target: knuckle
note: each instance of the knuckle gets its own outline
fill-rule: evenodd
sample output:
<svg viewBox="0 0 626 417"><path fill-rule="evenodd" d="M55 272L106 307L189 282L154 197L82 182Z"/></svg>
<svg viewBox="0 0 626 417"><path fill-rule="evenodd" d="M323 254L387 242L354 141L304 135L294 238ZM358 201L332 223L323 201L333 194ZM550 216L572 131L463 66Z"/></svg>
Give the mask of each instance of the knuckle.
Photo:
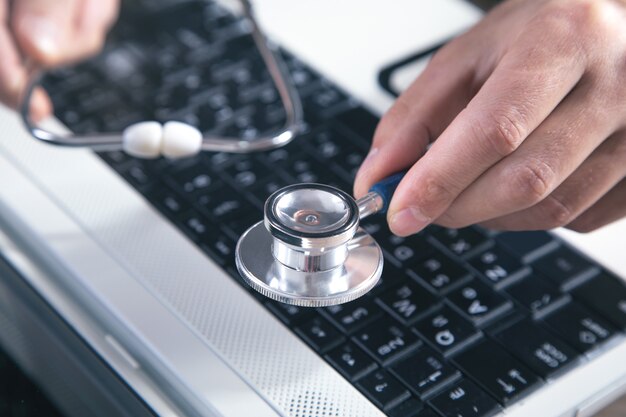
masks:
<svg viewBox="0 0 626 417"><path fill-rule="evenodd" d="M448 206L453 199L452 187L444 182L442 179L432 176L422 179L416 198L416 202L419 206L425 216L434 219L438 217L443 209Z"/></svg>
<svg viewBox="0 0 626 417"><path fill-rule="evenodd" d="M542 201L539 206L541 210L542 216L547 228L553 228L565 226L574 220L574 211L563 201L557 197L551 194Z"/></svg>
<svg viewBox="0 0 626 417"><path fill-rule="evenodd" d="M555 174L553 170L549 165L542 161L531 161L514 168L505 179L506 182L510 179L511 188L509 195L521 205L534 205L546 198L553 187L555 179Z"/></svg>
<svg viewBox="0 0 626 417"><path fill-rule="evenodd" d="M578 33L585 33L591 36L591 39L595 39L599 33L599 31L603 31L605 26L603 22L605 20L603 16L606 2L594 0L574 0L569 2L556 5L550 5L546 12L541 15L540 24L549 29L551 34L556 35L556 39L563 38L574 39L573 36Z"/></svg>
<svg viewBox="0 0 626 417"><path fill-rule="evenodd" d="M525 127L524 118L519 111L512 111L508 112L501 111L491 116L487 121L478 124L479 134L484 138L488 152L495 152L498 156L503 157L507 156L515 151L527 136L527 128Z"/></svg>

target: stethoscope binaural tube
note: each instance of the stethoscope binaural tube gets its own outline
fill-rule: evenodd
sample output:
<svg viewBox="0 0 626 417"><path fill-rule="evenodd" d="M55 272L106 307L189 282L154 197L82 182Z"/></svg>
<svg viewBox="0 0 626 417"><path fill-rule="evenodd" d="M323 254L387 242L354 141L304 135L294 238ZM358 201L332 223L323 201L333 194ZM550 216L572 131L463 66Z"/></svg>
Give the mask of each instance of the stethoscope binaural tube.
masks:
<svg viewBox="0 0 626 417"><path fill-rule="evenodd" d="M123 132L116 133L74 134L63 135L54 133L37 125L32 119L30 113L30 105L35 88L39 86L45 72L41 69L31 70L30 82L26 88L20 109L21 117L26 128L34 138L49 144L70 147L87 147L97 151L123 150L135 157L150 158L161 156L176 158L191 156L201 151L209 151L235 153L247 153L272 149L285 145L296 137L302 121L302 105L297 92L291 81L290 75L277 47L267 39L256 20L249 0L239 0L242 6L243 14L249 23L253 39L277 90L286 114L285 123L282 128L259 137L246 139L234 137L204 136L194 127L184 123L172 121L164 124L154 121L139 122L126 128Z"/></svg>

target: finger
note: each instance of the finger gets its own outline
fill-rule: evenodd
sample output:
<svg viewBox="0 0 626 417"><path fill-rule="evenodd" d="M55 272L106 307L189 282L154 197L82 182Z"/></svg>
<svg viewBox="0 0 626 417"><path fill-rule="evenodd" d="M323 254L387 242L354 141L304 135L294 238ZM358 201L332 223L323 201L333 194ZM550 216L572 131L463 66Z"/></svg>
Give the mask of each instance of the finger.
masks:
<svg viewBox="0 0 626 417"><path fill-rule="evenodd" d="M429 142L438 136L454 117L467 103L471 96L470 88L473 83L476 56L467 52L472 48L466 47L464 39L457 39L444 47L436 54L423 72L399 98L381 120L374 136L370 153L359 170L355 181L354 192L357 198L365 194L375 182L413 164L424 152Z"/></svg>
<svg viewBox="0 0 626 417"><path fill-rule="evenodd" d="M619 184L603 197L596 203L567 226L568 228L578 232L585 233L593 231L620 219L626 216L626 180L622 180Z"/></svg>
<svg viewBox="0 0 626 417"><path fill-rule="evenodd" d="M584 83L574 90L553 113L514 153L494 166L459 196L437 223L447 226L458 226L482 222L522 210L537 204L547 197L581 165L603 140L612 134L617 128L617 122L610 112L606 112L602 104L602 94L597 94L593 83ZM540 207L555 211L552 215L566 217L565 207L558 207L558 200L550 198Z"/></svg>
<svg viewBox="0 0 626 417"><path fill-rule="evenodd" d="M8 11L6 2L0 2L0 37L0 50L3 56L0 68L0 100L7 105L13 108L17 108L20 102L27 78L26 70L23 66L21 57L15 45L7 27ZM50 115L52 107L50 101L40 88L34 95L31 107L31 113L35 120L39 120Z"/></svg>
<svg viewBox="0 0 626 417"><path fill-rule="evenodd" d="M526 138L554 109L579 81L584 71L585 65L578 52L558 53L551 47L536 48L538 40L528 36L503 57L495 71L468 105L434 143L430 150L409 171L395 192L388 214L389 223L393 232L403 236L415 233L443 214L456 197L485 171L498 161L514 152Z"/></svg>
<svg viewBox="0 0 626 417"><path fill-rule="evenodd" d="M75 36L75 23L79 0L22 0L13 2L11 20L15 40L23 54L33 59L40 64L47 66L57 65L65 61L66 57L75 45L80 44L81 39Z"/></svg>
<svg viewBox="0 0 626 417"><path fill-rule="evenodd" d="M481 225L489 228L501 230L544 230L564 226L570 223L591 207L622 180L626 174L626 137L622 134L613 136L599 146L583 164L545 199L533 207L511 214L485 222Z"/></svg>
<svg viewBox="0 0 626 417"><path fill-rule="evenodd" d="M49 96L43 88L39 87L33 91L32 100L30 108L31 116L34 122L38 122L44 119L52 114L53 110L53 105L51 100Z"/></svg>
<svg viewBox="0 0 626 417"><path fill-rule="evenodd" d="M88 57L100 51L105 41L108 30L115 21L118 14L119 4L118 0L81 0L76 16L75 29L76 33L81 39L70 52L69 51L66 57L68 61L77 61Z"/></svg>

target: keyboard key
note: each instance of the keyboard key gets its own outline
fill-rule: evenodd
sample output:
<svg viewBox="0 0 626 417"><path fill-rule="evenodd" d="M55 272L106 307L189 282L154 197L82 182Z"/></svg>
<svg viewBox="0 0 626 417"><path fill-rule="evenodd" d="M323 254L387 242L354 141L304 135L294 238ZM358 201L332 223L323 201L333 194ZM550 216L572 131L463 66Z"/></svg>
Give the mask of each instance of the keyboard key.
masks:
<svg viewBox="0 0 626 417"><path fill-rule="evenodd" d="M576 298L582 301L588 307L598 312L616 326L626 331L626 286L621 279L604 272L575 290L573 294Z"/></svg>
<svg viewBox="0 0 626 417"><path fill-rule="evenodd" d="M220 184L221 180L216 175L211 173L206 167L198 164L194 164L186 168L178 170L168 175L168 178L175 190L188 195L201 191L208 191L214 189Z"/></svg>
<svg viewBox="0 0 626 417"><path fill-rule="evenodd" d="M494 246L478 254L469 261L471 265L497 289L501 289L509 285L525 275L531 270L528 266L523 266L520 261L498 246Z"/></svg>
<svg viewBox="0 0 626 417"><path fill-rule="evenodd" d="M488 395L467 379L461 379L429 401L430 405L440 414L445 417L490 417L495 415L501 411L500 405Z"/></svg>
<svg viewBox="0 0 626 417"><path fill-rule="evenodd" d="M263 205L269 196L280 189L287 185L287 182L281 179L277 178L273 178L257 183L255 187L250 191L253 196Z"/></svg>
<svg viewBox="0 0 626 417"><path fill-rule="evenodd" d="M308 318L313 314L312 309L283 303L272 300L266 300L265 305L271 311L283 322L288 325L294 325Z"/></svg>
<svg viewBox="0 0 626 417"><path fill-rule="evenodd" d="M386 410L410 397L410 393L403 387L401 383L388 373L384 371L377 371L359 380L356 385L376 406L383 410Z"/></svg>
<svg viewBox="0 0 626 417"><path fill-rule="evenodd" d="M222 195L223 190L220 194L214 196L215 198L200 201L204 210L205 210L216 223L226 223L230 221L240 219L258 211L252 204L245 200L240 196L234 193L229 196Z"/></svg>
<svg viewBox="0 0 626 417"><path fill-rule="evenodd" d="M360 138L364 139L361 145L364 147L370 142L373 137L376 128L378 124L379 119L369 111L362 107L355 107L341 113L335 117L335 120L340 123L346 128L356 133Z"/></svg>
<svg viewBox="0 0 626 417"><path fill-rule="evenodd" d="M156 177L143 163L136 160L131 160L130 162L124 165L120 169L120 173L132 184L137 187L142 187L147 186L153 182Z"/></svg>
<svg viewBox="0 0 626 417"><path fill-rule="evenodd" d="M616 333L615 329L605 320L578 304L572 302L547 316L543 319L551 328L555 333L559 335L570 345L581 353L587 353L613 337Z"/></svg>
<svg viewBox="0 0 626 417"><path fill-rule="evenodd" d="M371 226L368 233L373 234L379 244L393 259L398 267L406 267L412 265L432 252L431 246L422 235L416 235L403 238L392 234L389 230L386 225L377 224L376 226Z"/></svg>
<svg viewBox="0 0 626 417"><path fill-rule="evenodd" d="M374 370L378 367L375 361L361 349L352 343L346 343L330 351L325 357L330 363L350 381L354 381Z"/></svg>
<svg viewBox="0 0 626 417"><path fill-rule="evenodd" d="M495 333L494 337L520 360L542 378L546 379L566 369L576 361L578 354L566 344L545 330L536 323L527 320L523 320Z"/></svg>
<svg viewBox="0 0 626 417"><path fill-rule="evenodd" d="M415 328L427 342L441 353L445 355L453 354L460 349L477 340L481 337L481 332L474 328L473 324L448 306L445 306L433 312L418 322Z"/></svg>
<svg viewBox="0 0 626 417"><path fill-rule="evenodd" d="M475 251L489 242L486 236L475 227L469 227L461 229L457 229L445 228L437 226L432 226L428 228L428 233L432 235L434 238L451 252L458 256L462 257Z"/></svg>
<svg viewBox="0 0 626 417"><path fill-rule="evenodd" d="M203 237L200 243L202 249L209 253L212 259L223 265L229 265L234 264L235 258L235 254L236 241L223 233L217 232Z"/></svg>
<svg viewBox="0 0 626 417"><path fill-rule="evenodd" d="M527 395L540 384L540 379L526 367L493 342L485 339L479 343L460 353L454 360L466 374L475 380L502 404L507 405Z"/></svg>
<svg viewBox="0 0 626 417"><path fill-rule="evenodd" d="M470 272L461 265L446 255L440 252L434 252L418 262L416 265L409 268L408 273L417 279L422 280L426 283L438 294L442 295L458 287L471 280L472 276Z"/></svg>
<svg viewBox="0 0 626 417"><path fill-rule="evenodd" d="M160 210L166 214L175 218L179 216L184 212L188 211L191 207L184 199L173 192L167 190L162 186L157 186L155 192L150 194L148 197Z"/></svg>
<svg viewBox="0 0 626 417"><path fill-rule="evenodd" d="M251 188L256 186L259 181L264 179L271 174L268 168L259 160L252 157L246 157L239 160L224 170L225 174L227 175L235 182L236 186L243 188Z"/></svg>
<svg viewBox="0 0 626 417"><path fill-rule="evenodd" d="M388 417L419 417L423 415L419 412L423 410L423 403L418 399L414 397L411 397L386 412Z"/></svg>
<svg viewBox="0 0 626 417"><path fill-rule="evenodd" d="M550 233L542 231L527 231L523 232L506 232L496 235L496 239L502 246L522 260L523 263L529 263L557 248L559 244Z"/></svg>
<svg viewBox="0 0 626 417"><path fill-rule="evenodd" d="M428 408L424 408L421 412L420 411L416 417L440 417L440 415L434 412L432 409Z"/></svg>
<svg viewBox="0 0 626 417"><path fill-rule="evenodd" d="M423 399L460 377L460 372L448 363L431 349L424 346L404 360L395 365L391 368L391 372L407 385L412 391Z"/></svg>
<svg viewBox="0 0 626 417"><path fill-rule="evenodd" d="M344 145L349 145L347 138L335 129L325 129L311 134L306 140L306 146L314 153L323 160L328 160L337 157L342 152Z"/></svg>
<svg viewBox="0 0 626 417"><path fill-rule="evenodd" d="M409 330L402 327L395 320L385 316L375 321L356 333L353 339L356 342L367 352L380 363L387 364L397 358L401 357L420 345L422 343Z"/></svg>
<svg viewBox="0 0 626 417"><path fill-rule="evenodd" d="M369 294L373 296L382 292L396 285L406 282L408 278L404 272L398 268L394 266L392 262L387 261L387 258L385 258L385 262L382 273L381 277L375 287L370 290Z"/></svg>
<svg viewBox="0 0 626 417"><path fill-rule="evenodd" d="M533 263L533 268L540 272L545 276L551 280L564 291L569 291L594 276L599 272L599 268L592 264L581 255L566 247L560 247L560 248L539 259Z"/></svg>
<svg viewBox="0 0 626 417"><path fill-rule="evenodd" d="M119 151L113 151L98 153L98 155L102 158L108 163L115 166L123 163L133 158L123 151Z"/></svg>
<svg viewBox="0 0 626 417"><path fill-rule="evenodd" d="M329 322L321 317L317 317L300 325L295 328L296 333L300 335L313 349L320 353L323 353L331 349L343 341L343 337L340 332L333 327Z"/></svg>
<svg viewBox="0 0 626 417"><path fill-rule="evenodd" d="M211 235L212 225L208 220L201 215L195 212L188 212L180 217L180 222L181 224L195 240L199 240L203 239L207 236Z"/></svg>
<svg viewBox="0 0 626 417"><path fill-rule="evenodd" d="M501 295L494 291L485 284L476 279L448 295L448 300L457 308L461 311L464 316L473 321L476 326L481 325L493 319L507 311L512 307L512 303Z"/></svg>
<svg viewBox="0 0 626 417"><path fill-rule="evenodd" d="M418 319L426 314L438 305L439 300L425 288L418 284L413 282L408 281L404 284L393 288L379 296L379 300L386 309L399 320L406 325L410 325Z"/></svg>
<svg viewBox="0 0 626 417"><path fill-rule="evenodd" d="M506 289L507 293L512 296L515 300L532 313L535 318L539 318L552 311L566 304L570 299L569 295L563 294L549 282L546 278L531 274L519 282Z"/></svg>
<svg viewBox="0 0 626 417"><path fill-rule="evenodd" d="M321 313L323 314L344 333L351 333L368 323L383 315L382 309L372 300L368 298L361 298L348 303L320 309Z"/></svg>
<svg viewBox="0 0 626 417"><path fill-rule="evenodd" d="M335 159L336 161L340 161L339 166L342 172L345 172L344 177L352 183L353 183L357 173L361 166L365 158L366 154L363 150L354 146L350 146L348 147L344 147L339 155Z"/></svg>
<svg viewBox="0 0 626 417"><path fill-rule="evenodd" d="M311 183L321 182L322 175L320 175L321 171L328 169L320 164L310 155L301 152L290 156L288 160L278 162L279 166L282 166L285 170L296 182Z"/></svg>

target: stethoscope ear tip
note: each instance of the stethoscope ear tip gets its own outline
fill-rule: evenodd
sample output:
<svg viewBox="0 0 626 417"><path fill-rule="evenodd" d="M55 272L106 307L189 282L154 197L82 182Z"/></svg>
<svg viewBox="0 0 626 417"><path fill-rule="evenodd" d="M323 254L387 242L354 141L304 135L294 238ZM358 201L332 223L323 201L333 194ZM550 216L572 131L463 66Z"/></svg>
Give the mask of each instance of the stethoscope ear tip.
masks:
<svg viewBox="0 0 626 417"><path fill-rule="evenodd" d="M122 147L125 152L132 156L140 158L155 158L162 156L169 158L182 158L192 156L200 152L202 148L202 133L196 128L188 124L176 121L171 121L164 124L154 121L145 121L131 125L124 130L122 136Z"/></svg>

